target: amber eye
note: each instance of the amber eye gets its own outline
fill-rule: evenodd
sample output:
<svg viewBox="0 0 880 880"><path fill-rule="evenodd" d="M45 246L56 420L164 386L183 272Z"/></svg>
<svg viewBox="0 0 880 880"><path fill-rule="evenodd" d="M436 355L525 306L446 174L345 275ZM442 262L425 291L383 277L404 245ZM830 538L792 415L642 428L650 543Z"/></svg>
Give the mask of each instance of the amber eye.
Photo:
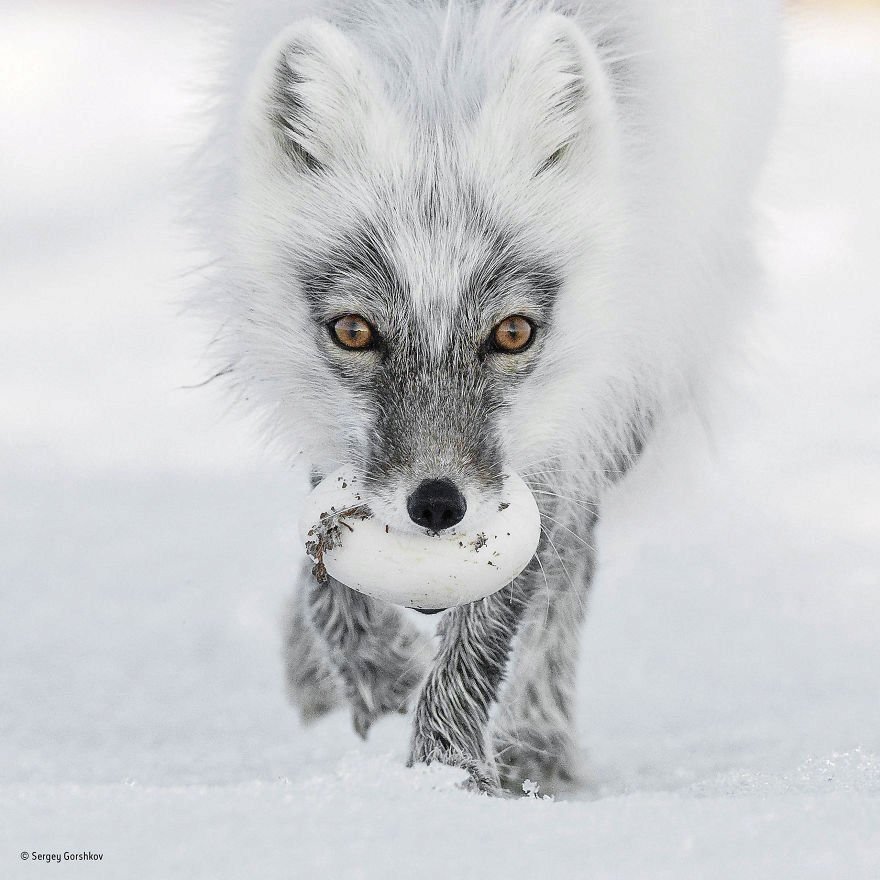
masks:
<svg viewBox="0 0 880 880"><path fill-rule="evenodd" d="M513 315L504 319L493 329L492 342L497 350L508 353L517 353L525 350L532 340L534 333L533 324L526 318L519 315Z"/></svg>
<svg viewBox="0 0 880 880"><path fill-rule="evenodd" d="M331 333L336 341L345 348L355 350L363 350L371 348L374 344L376 335L372 326L360 315L348 314L334 320L330 325Z"/></svg>

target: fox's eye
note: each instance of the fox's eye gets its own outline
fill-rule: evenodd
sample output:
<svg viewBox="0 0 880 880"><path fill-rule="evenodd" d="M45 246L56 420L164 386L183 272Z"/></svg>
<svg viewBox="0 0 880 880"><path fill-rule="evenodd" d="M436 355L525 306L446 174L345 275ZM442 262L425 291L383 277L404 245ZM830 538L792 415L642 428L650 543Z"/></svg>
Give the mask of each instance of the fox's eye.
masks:
<svg viewBox="0 0 880 880"><path fill-rule="evenodd" d="M520 315L513 315L507 317L497 324L492 333L491 341L496 350L507 353L518 353L524 351L532 342L534 334L534 327L528 319Z"/></svg>
<svg viewBox="0 0 880 880"><path fill-rule="evenodd" d="M361 315L349 314L338 318L331 322L330 327L331 333L336 342L347 349L356 350L365 350L370 348L375 344L376 334L372 326Z"/></svg>

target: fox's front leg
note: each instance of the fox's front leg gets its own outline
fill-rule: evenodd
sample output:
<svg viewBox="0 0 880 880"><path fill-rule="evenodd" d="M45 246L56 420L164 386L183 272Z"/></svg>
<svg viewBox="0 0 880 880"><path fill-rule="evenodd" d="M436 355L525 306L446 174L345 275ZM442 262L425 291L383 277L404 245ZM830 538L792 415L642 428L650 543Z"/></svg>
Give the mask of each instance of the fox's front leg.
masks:
<svg viewBox="0 0 880 880"><path fill-rule="evenodd" d="M529 577L523 575L506 588L480 601L455 608L445 622L440 649L420 694L416 710L408 764L439 762L468 771L470 787L498 795L501 791L489 734L489 718L492 704L496 701L513 640L527 604Z"/></svg>
<svg viewBox="0 0 880 880"><path fill-rule="evenodd" d="M320 583L314 578L310 561L303 569L288 631L287 654L288 691L306 720L324 713L336 704L341 689L351 708L354 729L365 738L374 721L383 714L405 711L412 692L422 680L431 656L431 643L395 607L357 593L331 577ZM313 488L321 482L322 474L313 470L310 482Z"/></svg>
<svg viewBox="0 0 880 880"><path fill-rule="evenodd" d="M364 738L374 721L383 714L406 711L409 698L423 677L431 652L429 640L407 621L396 607L369 598L350 589L332 578L321 584L310 577L302 587L307 590L307 604L313 626L327 650L327 657L342 683L345 696L351 707L353 723L358 734Z"/></svg>

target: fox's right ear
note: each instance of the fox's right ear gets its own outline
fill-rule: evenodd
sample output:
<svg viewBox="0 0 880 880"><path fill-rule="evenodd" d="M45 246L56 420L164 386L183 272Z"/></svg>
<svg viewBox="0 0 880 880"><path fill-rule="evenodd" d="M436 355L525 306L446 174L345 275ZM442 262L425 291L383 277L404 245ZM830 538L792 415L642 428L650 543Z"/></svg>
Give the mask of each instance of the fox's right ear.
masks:
<svg viewBox="0 0 880 880"><path fill-rule="evenodd" d="M382 131L390 114L377 77L357 48L339 29L321 20L306 20L284 30L263 55L254 78L249 104L248 128L263 141L263 145L290 163L291 168L303 172L320 172L356 160L365 152L370 132Z"/></svg>
<svg viewBox="0 0 880 880"><path fill-rule="evenodd" d="M611 162L617 149L617 123L610 82L595 48L574 21L559 13L543 13L521 36L505 68L499 68L499 77L484 104L480 133L494 161L505 161L534 177L558 171L586 158L601 162Z"/></svg>

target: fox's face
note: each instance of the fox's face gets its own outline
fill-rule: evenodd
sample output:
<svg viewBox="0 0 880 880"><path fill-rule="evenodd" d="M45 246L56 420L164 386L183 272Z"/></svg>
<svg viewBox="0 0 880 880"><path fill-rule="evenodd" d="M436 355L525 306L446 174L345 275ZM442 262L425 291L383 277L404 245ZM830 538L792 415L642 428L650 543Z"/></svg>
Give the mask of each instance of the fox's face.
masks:
<svg viewBox="0 0 880 880"><path fill-rule="evenodd" d="M400 527L401 515L433 531L457 525L469 511L474 522L479 522L482 503L497 505L503 472L510 466L504 418L514 405L518 392L538 366L552 327L554 303L561 283L560 271L548 255L530 252L513 230L500 228L485 206L465 206L461 201L474 197L455 192L453 204L443 204L447 196L428 184L419 196L408 189L392 220L378 212L354 219L327 254L296 269L312 322L315 353L327 382L345 401L348 456L358 462L386 516Z"/></svg>
<svg viewBox="0 0 880 880"><path fill-rule="evenodd" d="M371 506L397 528L474 528L499 502L506 471L544 473L561 453L570 424L578 418L577 383L592 339L582 289L608 270L615 225L609 220L614 128L604 78L595 55L577 30L560 16L544 15L505 50L478 97L466 104L407 96L406 84L390 87L388 75L337 29L320 21L305 22L284 32L266 54L255 82L243 144L239 232L242 285L247 288L240 323L239 371L277 416L277 430L293 436L319 471L349 463L361 473L369 488ZM593 219L584 213L592 200Z"/></svg>

